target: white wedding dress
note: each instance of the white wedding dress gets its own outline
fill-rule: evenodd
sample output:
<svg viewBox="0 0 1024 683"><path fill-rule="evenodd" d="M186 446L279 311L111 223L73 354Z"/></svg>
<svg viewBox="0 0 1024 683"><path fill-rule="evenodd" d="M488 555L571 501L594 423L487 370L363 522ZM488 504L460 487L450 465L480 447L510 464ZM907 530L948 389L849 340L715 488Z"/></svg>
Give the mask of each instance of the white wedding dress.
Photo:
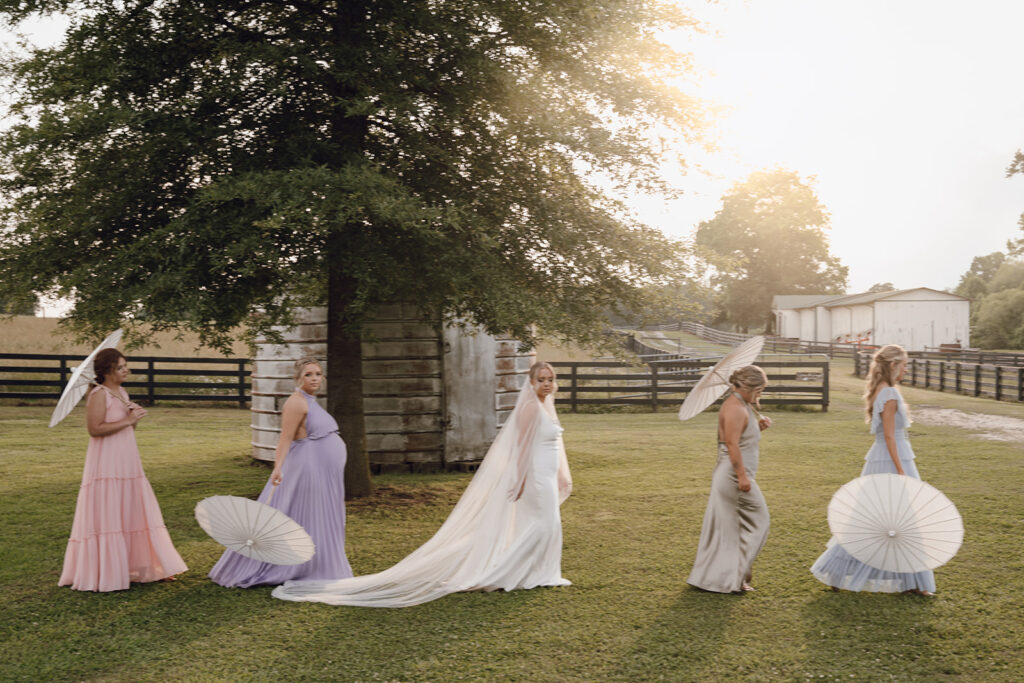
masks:
<svg viewBox="0 0 1024 683"><path fill-rule="evenodd" d="M289 581L275 589L272 596L285 600L371 607L404 607L420 604L454 592L526 589L542 586L564 586L572 584L561 576L562 535L559 506L570 494L572 483L552 396L541 402L528 381L519 393L517 403L489 449L478 470L445 523L429 541L395 565L379 573L332 581Z"/></svg>

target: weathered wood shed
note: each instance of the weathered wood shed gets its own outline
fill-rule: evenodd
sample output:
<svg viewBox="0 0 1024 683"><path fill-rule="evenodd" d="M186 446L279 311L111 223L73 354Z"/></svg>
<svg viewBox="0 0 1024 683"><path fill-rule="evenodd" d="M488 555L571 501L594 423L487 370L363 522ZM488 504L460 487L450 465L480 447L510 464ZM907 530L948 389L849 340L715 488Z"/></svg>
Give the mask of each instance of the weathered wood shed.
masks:
<svg viewBox="0 0 1024 683"><path fill-rule="evenodd" d="M379 307L368 329L373 340L363 343L364 400L368 448L372 469L377 472L459 467L482 458L513 403L534 357L532 353L520 354L516 340L442 326L439 320L426 316L415 306L398 304ZM294 390L293 361L305 356L326 358L326 308L302 310L298 326L281 331L285 341L281 345L259 340L252 370L252 434L253 458L272 461L280 430L280 408ZM326 406L326 385L319 400Z"/></svg>

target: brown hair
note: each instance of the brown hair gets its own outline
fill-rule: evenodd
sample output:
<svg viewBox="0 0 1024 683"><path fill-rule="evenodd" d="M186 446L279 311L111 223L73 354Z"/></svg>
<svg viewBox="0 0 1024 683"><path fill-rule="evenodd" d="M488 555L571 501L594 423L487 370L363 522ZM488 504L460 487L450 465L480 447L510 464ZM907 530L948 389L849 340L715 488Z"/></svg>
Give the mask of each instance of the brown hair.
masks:
<svg viewBox="0 0 1024 683"><path fill-rule="evenodd" d="M114 348L108 348L100 351L93 360L93 369L95 376L95 383L102 384L105 380L107 375L115 370L120 360L126 358L120 351Z"/></svg>
<svg viewBox="0 0 1024 683"><path fill-rule="evenodd" d="M895 379L895 368L902 361L906 361L908 357L906 350L900 346L893 343L882 347L876 352L872 358L867 377L864 397L866 408L866 421L870 422L873 410L873 400L880 384L884 382L895 388L897 385Z"/></svg>
<svg viewBox="0 0 1024 683"><path fill-rule="evenodd" d="M320 361L312 357L303 357L294 362L294 379L297 384L299 383L304 369L307 365L314 364L322 368Z"/></svg>

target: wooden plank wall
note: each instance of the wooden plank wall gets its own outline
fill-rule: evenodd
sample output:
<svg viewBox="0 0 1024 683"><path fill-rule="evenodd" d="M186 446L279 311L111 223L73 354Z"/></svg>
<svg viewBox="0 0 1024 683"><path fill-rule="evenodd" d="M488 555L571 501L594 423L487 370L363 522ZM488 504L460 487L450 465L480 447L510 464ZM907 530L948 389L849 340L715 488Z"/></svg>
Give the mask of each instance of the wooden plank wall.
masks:
<svg viewBox="0 0 1024 683"><path fill-rule="evenodd" d="M444 414L442 342L438 323L423 316L414 305L395 304L380 307L366 329L373 340L363 343L364 402L366 414L367 444L374 471L404 471L420 469L435 469L444 464Z"/></svg>

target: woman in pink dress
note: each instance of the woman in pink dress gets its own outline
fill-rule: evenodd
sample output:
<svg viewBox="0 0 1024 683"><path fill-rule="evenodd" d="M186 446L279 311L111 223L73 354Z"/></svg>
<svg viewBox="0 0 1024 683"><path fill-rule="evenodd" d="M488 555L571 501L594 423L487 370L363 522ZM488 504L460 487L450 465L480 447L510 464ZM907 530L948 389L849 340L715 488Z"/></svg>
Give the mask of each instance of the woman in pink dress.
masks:
<svg viewBox="0 0 1024 683"><path fill-rule="evenodd" d="M150 582L168 578L185 571L187 567L173 545L164 524L155 495L144 473L134 435L135 425L147 412L139 406L130 402L122 384L129 373L126 359L117 349L105 349L95 356L94 367L97 385L87 398L87 427L90 438L80 491L59 585L70 585L74 590L107 591L127 589L131 582Z"/></svg>

